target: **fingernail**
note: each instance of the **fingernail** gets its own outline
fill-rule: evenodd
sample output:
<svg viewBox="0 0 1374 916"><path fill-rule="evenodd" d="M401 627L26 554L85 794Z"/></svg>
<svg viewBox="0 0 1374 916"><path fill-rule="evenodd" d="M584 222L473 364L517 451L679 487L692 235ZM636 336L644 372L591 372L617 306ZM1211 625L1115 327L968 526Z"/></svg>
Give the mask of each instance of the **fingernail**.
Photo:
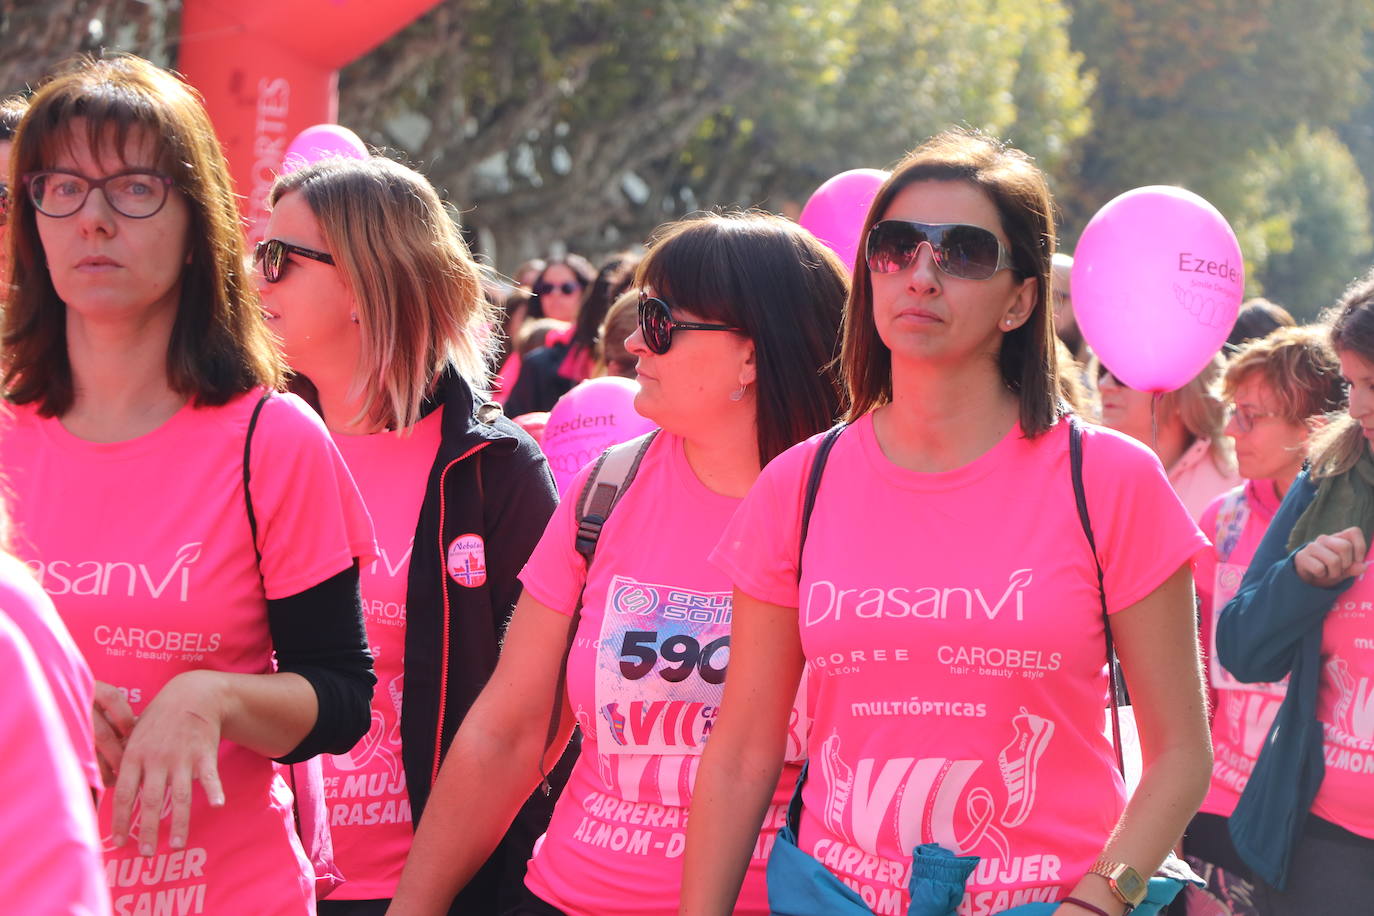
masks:
<svg viewBox="0 0 1374 916"><path fill-rule="evenodd" d="M180 849L184 846L185 842L184 838L179 836L173 836L169 842L172 849Z"/></svg>
<svg viewBox="0 0 1374 916"><path fill-rule="evenodd" d="M150 844L146 843L140 847L140 854L146 857L152 856L156 849Z"/></svg>
<svg viewBox="0 0 1374 916"><path fill-rule="evenodd" d="M116 847L124 845L127 838L125 834L121 833L116 833L112 835L112 842Z"/></svg>

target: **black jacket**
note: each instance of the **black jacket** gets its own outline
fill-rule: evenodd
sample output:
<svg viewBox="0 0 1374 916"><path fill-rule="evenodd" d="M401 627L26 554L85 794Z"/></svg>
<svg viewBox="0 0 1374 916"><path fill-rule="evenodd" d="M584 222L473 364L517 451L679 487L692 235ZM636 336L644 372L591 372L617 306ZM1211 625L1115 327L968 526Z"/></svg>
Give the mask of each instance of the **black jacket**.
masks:
<svg viewBox="0 0 1374 916"><path fill-rule="evenodd" d="M561 396L569 391L576 384L575 380L560 375L559 370L570 352L571 343L561 342L533 350L523 358L519 374L505 405L507 416L517 417L527 413L550 411Z"/></svg>
<svg viewBox="0 0 1374 916"><path fill-rule="evenodd" d="M495 669L502 635L521 589L517 575L540 538L558 500L548 465L533 439L500 414L500 408L477 397L459 376L446 375L424 413L444 404L440 447L431 469L417 526L409 571L401 725L403 761L414 818L418 824L443 757L461 721ZM538 789L521 810L496 851L455 901L450 913L486 916L504 911L518 897L534 841L543 833L577 753L572 746L550 778L554 791L548 798ZM485 577L477 567L461 568L451 576L447 561L451 544L467 535L477 535L485 544ZM474 556L460 545L456 559Z"/></svg>

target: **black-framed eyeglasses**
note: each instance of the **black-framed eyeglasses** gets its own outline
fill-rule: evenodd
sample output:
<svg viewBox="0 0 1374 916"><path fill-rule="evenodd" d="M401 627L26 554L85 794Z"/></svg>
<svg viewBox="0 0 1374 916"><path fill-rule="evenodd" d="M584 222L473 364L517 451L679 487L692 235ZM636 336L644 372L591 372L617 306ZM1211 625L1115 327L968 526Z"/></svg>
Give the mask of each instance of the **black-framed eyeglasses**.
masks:
<svg viewBox="0 0 1374 916"><path fill-rule="evenodd" d="M100 188L111 208L119 214L132 219L142 219L152 217L161 210L174 183L172 178L159 172L143 169L129 169L98 179L65 170L49 170L26 173L22 177L32 203L39 212L51 218L64 218L74 215L83 207L91 191Z"/></svg>
<svg viewBox="0 0 1374 916"><path fill-rule="evenodd" d="M979 226L967 224L928 224L914 221L889 219L876 223L867 234L866 263L872 273L888 274L903 270L915 262L921 245L928 244L938 269L951 276L973 280L989 279L1002 269L1014 267L1011 255L992 231Z"/></svg>
<svg viewBox="0 0 1374 916"><path fill-rule="evenodd" d="M667 353L671 347L673 332L683 330L722 331L741 332L742 328L718 324L691 322L678 322L673 319L670 306L662 298L650 297L641 292L638 304L638 314L639 326L646 345L651 352L661 355Z"/></svg>
<svg viewBox="0 0 1374 916"><path fill-rule="evenodd" d="M254 261L260 265L263 277L269 283L280 282L285 272L288 255L296 255L330 265L335 263L333 257L328 253L288 243L278 239L273 238L259 241L254 248Z"/></svg>
<svg viewBox="0 0 1374 916"><path fill-rule="evenodd" d="M533 288L533 292L537 295L547 295L555 291L559 291L565 295L572 295L579 292L582 288L580 284L572 281L566 281L560 284L538 283Z"/></svg>

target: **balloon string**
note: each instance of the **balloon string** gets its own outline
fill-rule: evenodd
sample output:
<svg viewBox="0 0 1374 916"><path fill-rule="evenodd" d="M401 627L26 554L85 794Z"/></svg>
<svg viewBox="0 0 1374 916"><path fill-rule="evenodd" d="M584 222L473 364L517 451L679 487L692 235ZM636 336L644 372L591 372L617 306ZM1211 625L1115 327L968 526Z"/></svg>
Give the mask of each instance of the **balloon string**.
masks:
<svg viewBox="0 0 1374 916"><path fill-rule="evenodd" d="M1163 394L1162 392L1157 391L1153 393L1151 401L1151 432L1152 438L1151 445L1153 450L1158 454L1158 412Z"/></svg>

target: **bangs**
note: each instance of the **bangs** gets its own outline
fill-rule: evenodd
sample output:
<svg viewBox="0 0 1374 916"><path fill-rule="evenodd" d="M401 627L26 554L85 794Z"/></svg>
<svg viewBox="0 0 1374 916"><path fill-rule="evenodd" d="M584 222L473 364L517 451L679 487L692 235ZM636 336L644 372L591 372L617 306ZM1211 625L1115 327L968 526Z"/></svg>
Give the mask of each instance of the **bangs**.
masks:
<svg viewBox="0 0 1374 916"><path fill-rule="evenodd" d="M635 274L635 287L649 287L673 309L687 311L699 319L744 327L739 303L741 294L733 280L744 272L738 263L740 246L729 241L732 232L748 233L749 227L744 221L718 220L690 220L672 224L655 239Z"/></svg>
<svg viewBox="0 0 1374 916"><path fill-rule="evenodd" d="M199 108L190 89L170 75L162 74L165 87L120 71L118 60L105 60L79 77L62 80L50 92L38 94L22 128L16 150L20 157L19 170L23 172L53 168L60 156L73 154L82 141L95 156L115 158L132 165L151 167L172 177L182 187L191 168L188 143L181 129L189 113L194 118ZM129 163L129 154L147 144L151 149L151 162Z"/></svg>

